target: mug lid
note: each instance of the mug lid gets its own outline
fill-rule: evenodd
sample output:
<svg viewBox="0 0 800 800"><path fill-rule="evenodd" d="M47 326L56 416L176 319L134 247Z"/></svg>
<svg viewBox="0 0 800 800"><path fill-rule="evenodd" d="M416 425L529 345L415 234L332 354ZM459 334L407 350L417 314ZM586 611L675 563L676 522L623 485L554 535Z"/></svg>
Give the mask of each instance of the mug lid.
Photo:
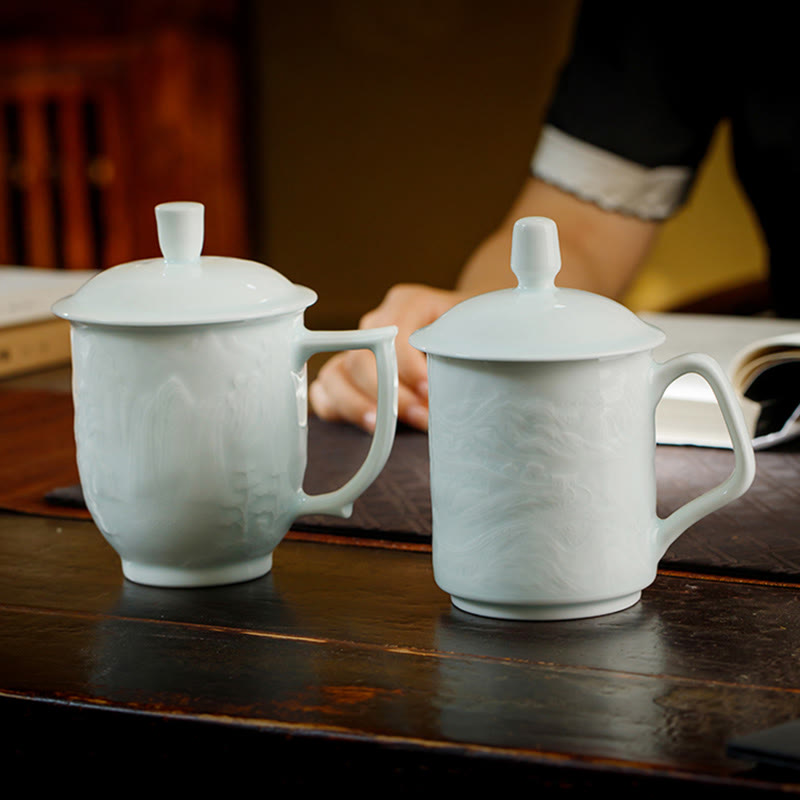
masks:
<svg viewBox="0 0 800 800"><path fill-rule="evenodd" d="M71 321L92 324L136 326L184 325L240 321L288 313L304 309L317 301L316 292L293 283L274 269L251 260L201 255L204 235L204 205L196 202L168 202L155 207L159 243L163 257L125 263L99 272L70 296L58 301L52 308L53 314Z"/></svg>
<svg viewBox="0 0 800 800"><path fill-rule="evenodd" d="M476 360L507 361L543 361L574 360L626 354L652 349L664 341L666 335L655 327L646 323L624 306L608 298L585 291L555 287L554 280L561 267L557 228L553 220L542 217L525 217L515 223L512 240L511 267L519 280L516 288L491 292L470 298L456 305L431 324L413 333L409 340L414 347L429 354Z"/></svg>

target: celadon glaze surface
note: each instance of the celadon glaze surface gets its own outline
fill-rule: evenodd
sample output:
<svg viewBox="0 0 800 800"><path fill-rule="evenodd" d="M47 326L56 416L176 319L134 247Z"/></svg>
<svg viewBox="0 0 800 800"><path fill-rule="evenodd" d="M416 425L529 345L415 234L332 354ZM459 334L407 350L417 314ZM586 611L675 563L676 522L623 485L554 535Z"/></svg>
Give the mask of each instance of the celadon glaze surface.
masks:
<svg viewBox="0 0 800 800"><path fill-rule="evenodd" d="M629 605L655 577L654 541L656 535L653 406L648 375L650 356L645 353L626 357L536 364L471 361L438 357L429 358L431 397L430 443L433 520L433 561L436 582L459 604L459 599L519 607L531 604L538 606L580 604L630 597Z"/></svg>
<svg viewBox="0 0 800 800"><path fill-rule="evenodd" d="M104 537L119 554L124 575L135 582L161 586L205 586L239 582L261 576L271 569L272 553L297 517L307 513L350 517L353 503L377 477L389 456L396 431L398 382L393 327L352 331L307 331L300 312L248 321L204 325L127 327L72 323L75 432L78 468L87 506ZM306 359L317 351L369 348L376 357L378 379L377 423L367 456L358 471L339 489L311 496L302 490L307 451L307 396Z"/></svg>
<svg viewBox="0 0 800 800"><path fill-rule="evenodd" d="M133 581L160 586L209 586L250 580L270 571L273 551L296 517L308 513L349 517L353 503L379 474L390 454L397 420L398 382L394 326L354 331L308 331L303 324L303 311L317 295L263 264L237 259L201 256L204 233L204 207L195 201L158 204L155 214L163 258L128 263L104 271L52 307L55 314L71 321L76 450L80 478L87 506L103 535L120 556L124 575ZM357 472L339 489L311 496L302 491L307 449L307 359L316 352L364 348L376 356L378 397L375 430L366 458Z"/></svg>
<svg viewBox="0 0 800 800"><path fill-rule="evenodd" d="M294 319L285 317L246 324L137 329L73 325L75 421L78 465L86 502L99 528L121 557L124 571L135 580L160 573L164 581L170 569L187 573L197 579L235 572L252 577L269 569L269 557L294 518L306 463L306 368L290 364L290 348L275 348L274 339L290 340ZM179 572L173 572L172 582L181 582Z"/></svg>
<svg viewBox="0 0 800 800"><path fill-rule="evenodd" d="M661 364L651 358L652 349L664 340L664 334L610 299L554 285L561 263L556 223L545 217L525 217L514 223L510 265L519 282L515 289L492 292L459 303L434 322L410 335L410 344L428 355L434 579L460 609L485 616L518 619L566 619L612 613L634 604L655 577L659 559L676 538L699 519L740 496L752 484L755 468L753 449L733 389L719 365L706 355L688 352ZM660 520L656 513L655 446L655 409L667 386L686 372L698 373L710 384L719 404L734 447L735 467L728 479Z"/></svg>

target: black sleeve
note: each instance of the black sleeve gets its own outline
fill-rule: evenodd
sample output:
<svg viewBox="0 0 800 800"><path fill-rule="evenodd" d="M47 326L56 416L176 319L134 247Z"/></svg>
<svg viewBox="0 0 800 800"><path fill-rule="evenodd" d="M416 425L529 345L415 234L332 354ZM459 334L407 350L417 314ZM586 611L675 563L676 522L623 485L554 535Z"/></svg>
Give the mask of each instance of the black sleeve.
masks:
<svg viewBox="0 0 800 800"><path fill-rule="evenodd" d="M572 136L647 167L680 166L695 168L706 152L713 130L724 114L724 32L694 17L692 10L698 4L627 2L584 0L576 25L573 50L560 76L547 122Z"/></svg>

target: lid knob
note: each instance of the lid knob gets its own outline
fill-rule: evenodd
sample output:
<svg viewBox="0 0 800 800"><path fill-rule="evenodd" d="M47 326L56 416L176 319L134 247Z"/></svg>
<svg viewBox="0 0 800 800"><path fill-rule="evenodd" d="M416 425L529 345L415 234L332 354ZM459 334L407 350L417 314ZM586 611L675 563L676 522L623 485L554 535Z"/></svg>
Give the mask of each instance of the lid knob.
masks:
<svg viewBox="0 0 800 800"><path fill-rule="evenodd" d="M196 261L201 254L204 236L204 205L198 202L169 202L160 204L155 207L159 244L162 252L167 263L188 263Z"/></svg>
<svg viewBox="0 0 800 800"><path fill-rule="evenodd" d="M545 217L525 217L516 221L513 229L511 255L511 268L518 278L518 288L525 290L549 288L554 287L554 280L561 267L561 258L556 224L553 220Z"/></svg>

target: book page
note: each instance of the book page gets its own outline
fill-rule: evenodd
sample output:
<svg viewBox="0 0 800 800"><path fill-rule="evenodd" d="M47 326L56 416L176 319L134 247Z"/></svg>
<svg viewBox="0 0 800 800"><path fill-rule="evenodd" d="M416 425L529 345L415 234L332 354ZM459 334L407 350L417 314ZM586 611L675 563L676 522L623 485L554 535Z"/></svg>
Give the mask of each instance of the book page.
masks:
<svg viewBox="0 0 800 800"><path fill-rule="evenodd" d="M736 392L755 446L764 447L800 435L800 382L795 371L800 363L800 320L716 315L699 315L661 312L639 314L643 320L661 329L667 336L666 342L654 351L654 358L662 362L681 354L691 352L706 353L716 360L730 378ZM698 375L688 373L669 386L657 411L657 439L663 443L730 447L730 440L711 387ZM778 373L768 378L760 377L777 369Z"/></svg>
<svg viewBox="0 0 800 800"><path fill-rule="evenodd" d="M73 270L45 269L33 267L0 266L0 327L22 324L48 319L52 316L50 309L55 302L73 293L88 280L96 274L96 270Z"/></svg>
<svg viewBox="0 0 800 800"><path fill-rule="evenodd" d="M758 341L742 349L734 359L731 370L731 376L736 386L746 393L747 389L752 383L763 371L779 364L800 359L800 330L799 332L773 336L767 339Z"/></svg>
<svg viewBox="0 0 800 800"><path fill-rule="evenodd" d="M667 336L666 341L653 352L654 358L660 362L684 353L699 352L711 355L731 378L744 353L768 340L776 338L781 346L792 342L800 348L800 320L792 320L762 317L741 317L737 316L688 314L661 312L642 312L638 316L646 322L662 330Z"/></svg>

